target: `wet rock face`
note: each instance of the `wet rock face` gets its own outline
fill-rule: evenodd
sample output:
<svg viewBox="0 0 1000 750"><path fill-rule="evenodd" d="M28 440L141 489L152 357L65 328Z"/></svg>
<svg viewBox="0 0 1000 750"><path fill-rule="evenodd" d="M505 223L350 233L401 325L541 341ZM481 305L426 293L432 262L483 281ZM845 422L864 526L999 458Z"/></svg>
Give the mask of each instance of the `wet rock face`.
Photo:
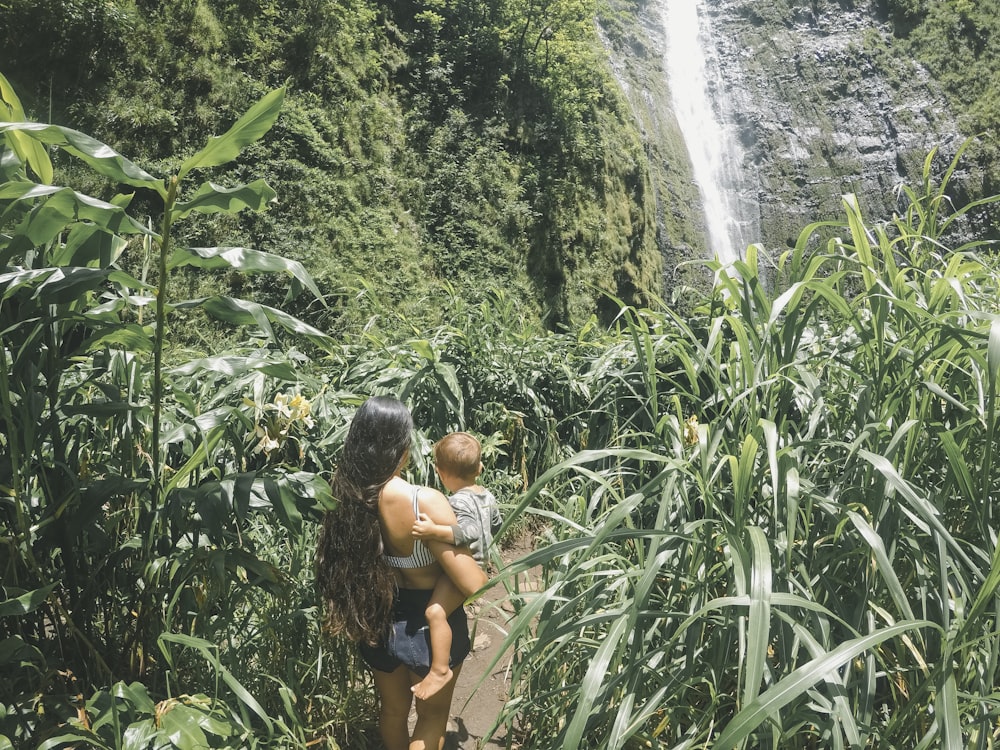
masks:
<svg viewBox="0 0 1000 750"><path fill-rule="evenodd" d="M755 184L765 247L777 249L794 242L799 229L811 221L840 217L840 195L858 193L863 211L877 220L891 216L898 184L919 179L924 157L936 146L948 157L957 149L958 127L925 72L912 62L892 56L888 29L874 17L873 9L844 2L795 3L795 9L778 2L761 3L756 0L719 0L705 4L712 34L711 53L720 73L720 89L714 93L724 115L737 123L750 185Z"/></svg>
<svg viewBox="0 0 1000 750"><path fill-rule="evenodd" d="M877 222L892 217L899 183L919 184L924 158L936 146L945 165L961 144L958 125L926 71L894 50L888 26L878 18L872 3L840 0L708 0L702 5L711 36L706 50L709 66L715 68L712 93L721 117L735 129L743 151L743 203L758 206L760 242L774 256L795 242L802 228L815 221L842 218L841 195L856 192L864 215ZM690 200L676 202L681 190L677 175L689 180L689 167L678 163L678 149L664 147L665 139L676 145L677 127L670 127L669 86L662 79L665 42L662 24L662 4L677 0L618 0L635 19L631 39L610 45L611 57L632 82L627 93L649 145L646 150L663 161L649 163L652 178L675 175L674 188L659 191L660 215L682 214L686 233L670 225L660 237L666 259L683 248L696 253L703 242L698 236L699 217L687 215L698 208Z"/></svg>

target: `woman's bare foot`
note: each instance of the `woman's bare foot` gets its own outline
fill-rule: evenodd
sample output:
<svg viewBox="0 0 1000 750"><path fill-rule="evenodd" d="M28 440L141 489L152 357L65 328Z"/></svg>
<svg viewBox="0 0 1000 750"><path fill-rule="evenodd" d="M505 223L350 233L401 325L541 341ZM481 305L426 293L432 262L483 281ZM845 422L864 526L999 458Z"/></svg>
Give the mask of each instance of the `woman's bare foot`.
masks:
<svg viewBox="0 0 1000 750"><path fill-rule="evenodd" d="M450 668L446 668L444 672L431 670L422 681L411 687L411 690L418 699L427 700L433 696L447 684L453 678L453 672Z"/></svg>

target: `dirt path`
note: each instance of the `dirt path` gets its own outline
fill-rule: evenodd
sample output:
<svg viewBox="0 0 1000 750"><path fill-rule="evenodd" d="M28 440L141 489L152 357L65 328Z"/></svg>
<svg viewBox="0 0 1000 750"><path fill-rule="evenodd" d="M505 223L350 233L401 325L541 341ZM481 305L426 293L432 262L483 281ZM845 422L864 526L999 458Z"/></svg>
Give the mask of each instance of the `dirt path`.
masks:
<svg viewBox="0 0 1000 750"><path fill-rule="evenodd" d="M470 619L470 626L475 628L473 653L466 659L458 680L452 706L452 714L444 750L483 750L506 747L506 730L501 726L492 739L487 740L486 736L503 707L508 693L510 655L505 655L491 670L486 671L500 651L506 632L506 621L510 614L497 604L505 598L503 587L489 591L478 605L476 615Z"/></svg>

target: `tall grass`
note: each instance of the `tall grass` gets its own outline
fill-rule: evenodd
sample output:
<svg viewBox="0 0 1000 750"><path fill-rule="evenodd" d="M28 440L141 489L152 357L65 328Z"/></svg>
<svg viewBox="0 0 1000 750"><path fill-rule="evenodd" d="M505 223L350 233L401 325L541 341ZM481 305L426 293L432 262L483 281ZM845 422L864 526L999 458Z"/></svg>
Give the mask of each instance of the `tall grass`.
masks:
<svg viewBox="0 0 1000 750"><path fill-rule="evenodd" d="M517 609L507 644L515 649L511 698L502 718L527 748L716 747L992 747L996 742L1000 554L997 550L997 394L1000 351L997 268L977 243L948 245L967 208L951 211L945 188L955 163L935 182L928 157L923 185L905 190L907 209L891 222L869 226L848 196L842 221L809 226L765 281L755 247L730 269L713 264L716 286L690 313L621 307L615 325L555 334L541 331L506 292L492 291L474 305L453 294L431 302L451 311L449 324L417 328L386 306L380 322L339 343L277 310L225 297L168 301L167 275L180 266L289 273L307 288L312 283L298 264L242 248L170 248L168 220L156 232L127 214L127 195L102 202L50 184L55 175L43 144L58 145L96 169L158 192L173 218L262 207L271 191L260 182L229 189L206 183L186 200L105 146L55 126L27 123L7 86L0 93L13 122L2 124L0 272L0 525L0 746L160 746L368 746L374 694L348 643L322 638L312 587L313 535L350 413L371 393L393 393L409 403L419 429L409 477L431 483L426 447L450 430L465 428L483 437L488 483L508 505L507 529L540 517L547 535L535 552L500 573ZM223 353L164 353L166 324L200 309L256 331L265 344ZM181 172L225 162L250 135L240 127L181 164ZM157 287L122 272L117 259L143 247L158 261ZM518 572L541 566L540 592L517 590ZM294 334L323 352L317 362L281 337ZM270 96L264 120L277 115L277 97Z"/></svg>
<svg viewBox="0 0 1000 750"><path fill-rule="evenodd" d="M512 515L543 512L550 525L538 549L502 573L519 607L506 640L514 655L512 698L502 717L527 748L719 747L844 748L993 747L996 742L1000 558L994 505L998 496L996 392L1000 357L999 273L993 258L974 243L947 248L948 227L968 209L948 213L945 186L955 164L935 184L927 158L924 185L907 191L909 209L888 224L867 226L852 196L845 196L843 221L810 226L780 259L773 286L760 279L755 246L729 270L714 264L716 287L690 319L670 310L622 310L620 341L581 374L593 399L590 433L603 441L551 468L532 485ZM516 573L540 565L540 593L515 591ZM818 230L836 237L817 246Z"/></svg>

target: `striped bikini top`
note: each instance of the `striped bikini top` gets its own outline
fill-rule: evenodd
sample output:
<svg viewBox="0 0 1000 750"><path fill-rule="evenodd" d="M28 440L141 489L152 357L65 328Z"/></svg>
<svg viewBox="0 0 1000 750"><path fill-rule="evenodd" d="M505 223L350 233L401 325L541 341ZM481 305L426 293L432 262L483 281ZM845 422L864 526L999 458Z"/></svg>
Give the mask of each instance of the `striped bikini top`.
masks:
<svg viewBox="0 0 1000 750"><path fill-rule="evenodd" d="M421 540L414 538L412 553L408 556L399 557L386 554L383 555L386 562L391 568L404 569L423 568L433 564L437 561L431 552ZM413 512L415 519L419 517L419 504L418 495L420 487L414 485L412 495Z"/></svg>

